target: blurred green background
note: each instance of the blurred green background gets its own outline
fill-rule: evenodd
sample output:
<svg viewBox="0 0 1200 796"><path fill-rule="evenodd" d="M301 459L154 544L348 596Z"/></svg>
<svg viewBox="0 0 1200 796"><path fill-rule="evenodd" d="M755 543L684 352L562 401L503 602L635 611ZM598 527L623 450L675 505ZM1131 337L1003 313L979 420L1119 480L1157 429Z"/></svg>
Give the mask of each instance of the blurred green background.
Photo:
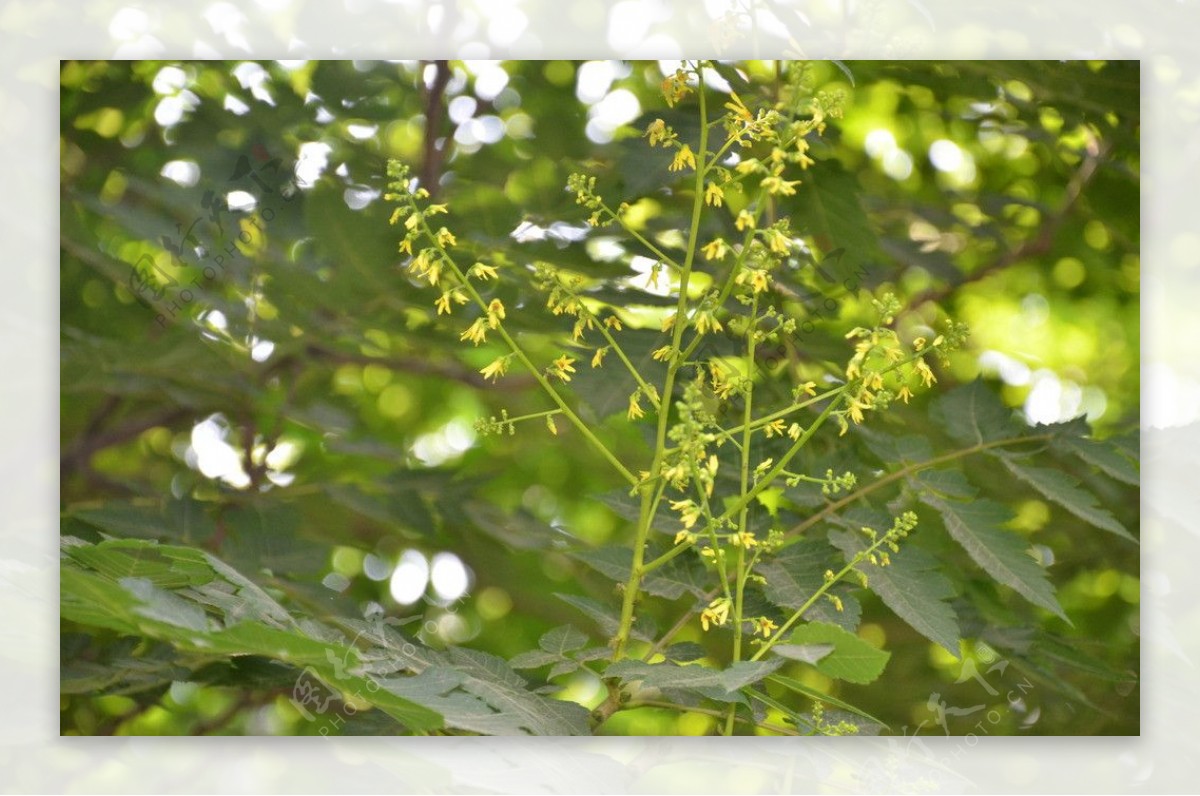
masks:
<svg viewBox="0 0 1200 796"><path fill-rule="evenodd" d="M598 497L620 486L576 435L531 426L515 436L481 437L476 418L544 410L536 385L518 375L486 387L478 373L499 351L459 343L460 319L435 316L431 293L407 279L382 194L386 159L402 159L434 185L461 243L513 268L498 294L510 308L510 325L537 357L556 357L570 330L531 301L525 263L544 261L605 281L612 304L654 306L664 299L642 291L637 247L611 234L589 234L565 184L571 171L592 171L610 202L630 201L646 232L669 242L691 206L640 132L658 116L688 135L688 108L666 109L658 86L674 62L63 62L61 73L61 490L63 535L151 538L211 548L303 612L359 616L370 609L423 620L429 644L462 644L509 658L556 624L587 624L555 591L613 600L611 585L563 552L567 543L624 542L628 524ZM845 118L831 121L799 196L777 208L815 252L843 251L838 264L790 273L791 312L810 323L785 355L803 371L845 359L844 331L869 317L869 290L893 289L909 308L901 321L911 332L951 317L969 323L973 335L933 391L983 376L1032 422L1053 423L1085 413L1098 435L1125 439L1138 419L1139 75L1137 62L819 62L806 65L805 89L845 94ZM1003 595L961 584L992 611L971 612L964 662L949 657L865 595L862 635L894 652L884 678L869 687L836 686L812 670L798 674L902 729L941 733L932 705L950 705L944 729L962 735L997 707L990 734L1136 734L1138 730L1138 560L1135 548L1097 533L1028 490L1012 488L1005 499L1018 513L1017 529L1054 557L1050 572L1074 627L1015 608ZM163 646L63 623L63 733L304 733L312 731L271 676L246 667L207 673ZM622 418L628 386L585 372L571 386L588 417L632 460L645 442ZM607 732L697 733L712 730L709 717L642 710L617 715ZM780 90L779 63L722 65L710 82L719 92L735 66L750 81L747 101L771 102ZM1088 482L1129 529L1137 526L1137 488ZM1017 671L1034 685L1014 709L999 686ZM579 676L566 694L591 706L602 694L595 679ZM629 344L640 360L659 344L653 331L632 329ZM923 397L893 422L922 432ZM971 463L972 480L988 482L990 464ZM347 731L385 731L366 717ZM695 626L681 640L706 641ZM680 605L657 618L669 627Z"/></svg>

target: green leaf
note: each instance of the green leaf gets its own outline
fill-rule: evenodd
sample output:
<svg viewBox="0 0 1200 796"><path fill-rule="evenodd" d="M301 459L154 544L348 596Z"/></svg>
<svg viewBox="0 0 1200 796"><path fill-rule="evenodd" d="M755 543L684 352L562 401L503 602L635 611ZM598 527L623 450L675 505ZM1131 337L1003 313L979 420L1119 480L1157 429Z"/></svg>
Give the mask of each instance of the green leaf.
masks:
<svg viewBox="0 0 1200 796"><path fill-rule="evenodd" d="M1016 423L1012 412L979 378L971 383L957 388L940 397L934 402L930 415L934 423L944 428L948 434L961 442L979 444L1007 439L1018 435L1022 431Z"/></svg>
<svg viewBox="0 0 1200 796"><path fill-rule="evenodd" d="M889 555L889 566L878 566L864 560L856 567L868 578L868 588L880 597L889 608L916 630L957 658L960 633L956 613L947 601L955 595L951 582L938 570L938 561L921 549L906 543L900 551ZM840 549L848 562L869 545L864 536L854 531L830 532L830 541ZM873 528L882 534L888 529L880 525Z"/></svg>
<svg viewBox="0 0 1200 796"><path fill-rule="evenodd" d="M824 584L824 572L829 569L841 569L835 562L836 551L825 543L808 540L803 540L786 548L773 558L757 567L758 571L766 580L763 590L768 600L779 607L793 611L799 610ZM849 630L857 628L861 615L861 605L853 595L849 584L838 584L829 591L842 601L843 611L838 612L828 599L822 598L807 610L803 619L830 622Z"/></svg>
<svg viewBox="0 0 1200 796"><path fill-rule="evenodd" d="M641 681L645 686L663 689L718 689L726 694L730 694L769 675L782 665L783 659L767 661L742 661L733 663L726 670L714 669L699 665L680 665L668 661L652 664L630 659L626 659L610 665L605 671L604 677L616 677L624 681Z"/></svg>
<svg viewBox="0 0 1200 796"><path fill-rule="evenodd" d="M1072 454L1113 478L1136 487L1140 482L1140 475L1135 461L1121 452L1120 448L1109 442L1074 436L1060 436L1053 440L1053 447L1061 451Z"/></svg>
<svg viewBox="0 0 1200 796"><path fill-rule="evenodd" d="M835 649L827 656L823 657L814 665L817 670L827 676L859 684L868 684L879 677L891 656L889 652L878 649L866 641L835 625L815 622L799 626L792 633L789 639L792 644L803 646L829 644Z"/></svg>
<svg viewBox="0 0 1200 796"><path fill-rule="evenodd" d="M610 607L588 597L558 593L554 596L575 607L592 618L606 635L615 635L619 627L620 618L618 613ZM640 616L635 619L631 632L632 637L642 641L653 642L656 626L650 616Z"/></svg>
<svg viewBox="0 0 1200 796"><path fill-rule="evenodd" d="M779 685L811 699L852 713L868 720L885 728L890 729L886 723L866 712L836 697L819 691L795 679L779 674L773 674L766 678L768 682Z"/></svg>
<svg viewBox="0 0 1200 796"><path fill-rule="evenodd" d="M564 625L546 632L539 640L539 646L548 653L563 656L567 653L583 648L588 642L588 637L570 625Z"/></svg>
<svg viewBox="0 0 1200 796"><path fill-rule="evenodd" d="M1095 496L1081 487L1078 481L1068 474L1058 470L1022 464L1013 455L1001 455L1001 459L1009 471L1021 480L1032 486L1046 498L1064 507L1071 513L1096 527L1110 532L1130 541L1138 541L1109 511L1100 507Z"/></svg>
<svg viewBox="0 0 1200 796"><path fill-rule="evenodd" d="M1011 520L1013 515L1006 507L991 500L982 499L967 503L945 499L927 492L921 498L925 503L940 512L948 532L991 577L1015 590L1027 599L1069 622L1057 600L1044 570L1028 552L1028 546L1022 538L1009 531L1002 530L1000 526Z"/></svg>
<svg viewBox="0 0 1200 796"><path fill-rule="evenodd" d="M453 648L449 652L449 660L457 671L467 677L461 685L464 690L481 698L503 715L509 716L521 727L536 735L589 735L588 711L574 703L555 700L531 693L525 688L526 682L513 671L503 659L481 651Z"/></svg>
<svg viewBox="0 0 1200 796"><path fill-rule="evenodd" d="M777 644L771 648L774 653L786 658L814 665L834 651L834 646L830 644L814 644L806 645L784 644Z"/></svg>
<svg viewBox="0 0 1200 796"><path fill-rule="evenodd" d="M645 575L642 582L642 590L650 594L676 600L685 593L690 593L698 597L703 596L707 590L703 568L695 564L694 560L682 561L677 559ZM569 554L614 581L623 584L629 580L633 553L629 547L610 546L592 550L573 551Z"/></svg>

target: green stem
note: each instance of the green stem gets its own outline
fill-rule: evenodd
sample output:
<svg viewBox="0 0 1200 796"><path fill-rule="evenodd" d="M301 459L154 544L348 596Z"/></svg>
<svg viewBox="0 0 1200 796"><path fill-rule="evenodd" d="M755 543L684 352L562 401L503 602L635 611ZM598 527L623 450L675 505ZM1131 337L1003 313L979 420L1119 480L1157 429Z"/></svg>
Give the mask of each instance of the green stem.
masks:
<svg viewBox="0 0 1200 796"><path fill-rule="evenodd" d="M650 470L651 477L657 477L663 461L671 403L677 371L681 364L680 344L684 328L687 324L688 289L691 271L698 245L698 235L703 203L703 173L706 162L708 141L707 113L703 71L698 69L698 89L701 124L699 150L697 154L695 190L687 253L680 277L679 291L672 340L673 355L668 365L661 397L654 455ZM643 487L642 517L635 540L630 575L625 587L622 612L614 645L614 660L619 660L624 656L633 621L633 606L640 589L646 542L650 525L665 486L663 481L658 491L658 495L652 498L649 486Z"/></svg>
<svg viewBox="0 0 1200 796"><path fill-rule="evenodd" d="M496 330L512 352L523 364L546 393L559 407L567 418L605 459L631 484L636 486L641 481L625 467L570 407L501 324L497 326ZM414 213L418 214L423 232L452 270L459 283L482 311L487 312L487 304L434 234L413 197L408 194L408 200Z"/></svg>

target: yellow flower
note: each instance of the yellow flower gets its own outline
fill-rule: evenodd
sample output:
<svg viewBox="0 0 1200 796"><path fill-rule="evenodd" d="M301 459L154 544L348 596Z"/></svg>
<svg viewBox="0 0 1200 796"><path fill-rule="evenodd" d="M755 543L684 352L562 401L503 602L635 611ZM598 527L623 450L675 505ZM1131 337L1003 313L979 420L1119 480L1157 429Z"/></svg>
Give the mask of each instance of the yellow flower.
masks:
<svg viewBox="0 0 1200 796"><path fill-rule="evenodd" d="M460 340L470 340L473 344L478 345L486 340L487 322L482 318L477 318L460 336Z"/></svg>
<svg viewBox="0 0 1200 796"><path fill-rule="evenodd" d="M476 262L470 269L469 274L484 281L497 278L497 271L493 266L487 265L481 262Z"/></svg>
<svg viewBox="0 0 1200 796"><path fill-rule="evenodd" d="M770 438L776 435L782 436L784 434L785 424L782 419L776 419L767 424L764 428L767 438Z"/></svg>
<svg viewBox="0 0 1200 796"><path fill-rule="evenodd" d="M805 394L812 396L816 395L816 389L817 383L809 381L802 385L801 384L800 390Z"/></svg>
<svg viewBox="0 0 1200 796"><path fill-rule="evenodd" d="M788 254L790 250L791 242L789 238L782 232L779 229L773 228L766 231L765 235L771 251L778 254Z"/></svg>
<svg viewBox="0 0 1200 796"><path fill-rule="evenodd" d="M769 278L766 271L762 269L755 269L751 275L751 283L754 293L760 293L766 291L769 286Z"/></svg>
<svg viewBox="0 0 1200 796"><path fill-rule="evenodd" d="M705 204L720 207L723 205L724 192L716 183L709 182L706 187L705 194Z"/></svg>
<svg viewBox="0 0 1200 796"><path fill-rule="evenodd" d="M412 253L412 240L406 236L399 244L398 248L400 252L411 255Z"/></svg>
<svg viewBox="0 0 1200 796"><path fill-rule="evenodd" d="M451 292L444 292L435 302L438 315L451 313Z"/></svg>
<svg viewBox="0 0 1200 796"><path fill-rule="evenodd" d="M708 333L708 331L720 331L724 328L713 316L711 311L705 310L701 311L697 311L694 317L694 325L698 333L702 335Z"/></svg>
<svg viewBox="0 0 1200 796"><path fill-rule="evenodd" d="M753 120L753 116L736 93L730 92L731 101L724 104L724 107L730 110L733 116L745 122L749 122Z"/></svg>
<svg viewBox="0 0 1200 796"><path fill-rule="evenodd" d="M576 360L565 354L554 360L552 364L553 370L553 374L564 382L568 382L572 379L569 374L574 373L575 369L572 364Z"/></svg>
<svg viewBox="0 0 1200 796"><path fill-rule="evenodd" d="M485 379L490 379L495 382L501 376L506 374L508 367L508 362L511 355L500 357L480 370Z"/></svg>
<svg viewBox="0 0 1200 796"><path fill-rule="evenodd" d="M750 548L756 546L758 543L753 533L749 531L741 531L732 535L729 542L735 547L741 547Z"/></svg>
<svg viewBox="0 0 1200 796"><path fill-rule="evenodd" d="M916 362L916 369L926 387L930 386L937 381L932 371L922 358Z"/></svg>
<svg viewBox="0 0 1200 796"><path fill-rule="evenodd" d="M454 235L445 227L441 227L436 234L435 238L439 245L445 247L451 247L455 245L457 241Z"/></svg>
<svg viewBox="0 0 1200 796"><path fill-rule="evenodd" d="M670 504L671 509L677 511L681 512L681 519L687 529L692 528L700 517L701 510L692 500L684 500L680 501L672 501Z"/></svg>
<svg viewBox="0 0 1200 796"><path fill-rule="evenodd" d="M670 345L666 345L652 352L652 358L656 361L665 361L669 359L673 350Z"/></svg>
<svg viewBox="0 0 1200 796"><path fill-rule="evenodd" d="M621 331L622 325L619 319L615 316L609 316L604 319L604 325L616 331Z"/></svg>
<svg viewBox="0 0 1200 796"><path fill-rule="evenodd" d="M441 213L447 213L447 205L443 204L431 204L426 209L425 213L429 216L435 215Z"/></svg>
<svg viewBox="0 0 1200 796"><path fill-rule="evenodd" d="M696 165L695 157L689 145L683 144L678 151L669 167L669 171L680 171L685 167L689 166L694 169Z"/></svg>
<svg viewBox="0 0 1200 796"><path fill-rule="evenodd" d="M707 260L721 260L726 256L728 249L726 242L722 238L717 238L704 246L701 250Z"/></svg>
<svg viewBox="0 0 1200 796"><path fill-rule="evenodd" d="M786 196L795 195L796 191L795 186L799 185L801 181L787 181L776 175L770 175L762 180L761 187L773 195L782 195Z"/></svg>
<svg viewBox="0 0 1200 796"><path fill-rule="evenodd" d="M628 420L636 420L644 417L644 412L640 406L640 391L636 391L629 397L629 405L627 413Z"/></svg>
<svg viewBox="0 0 1200 796"><path fill-rule="evenodd" d="M731 606L729 598L721 597L712 601L706 609L701 614L701 621L702 627L706 632L711 624L719 626L724 625L728 618Z"/></svg>
<svg viewBox="0 0 1200 796"><path fill-rule="evenodd" d="M769 638L772 632L778 629L778 625L771 620L765 617L760 617L755 622L755 633L761 634L765 638Z"/></svg>
<svg viewBox="0 0 1200 796"><path fill-rule="evenodd" d="M909 400L912 395L911 391L907 385L903 385L898 392L898 397L903 400L905 404L909 404Z"/></svg>
<svg viewBox="0 0 1200 796"><path fill-rule="evenodd" d="M604 358L608 351L609 346L604 346L596 350L591 361L591 368L597 368L601 366Z"/></svg>
<svg viewBox="0 0 1200 796"><path fill-rule="evenodd" d="M655 119L647 128L645 135L649 137L649 145L653 147L659 143L668 141L669 130L663 119Z"/></svg>
<svg viewBox="0 0 1200 796"><path fill-rule="evenodd" d="M680 530L674 538L674 544L677 545L685 541L690 543L693 539L693 534L686 530Z"/></svg>
<svg viewBox="0 0 1200 796"><path fill-rule="evenodd" d="M755 220L752 214L746 210L741 210L738 215L735 222L736 229L739 231L743 231L748 228L752 229L756 227Z"/></svg>
<svg viewBox="0 0 1200 796"><path fill-rule="evenodd" d="M912 344L915 351L921 351L925 346L927 341L925 337L919 336L913 340Z"/></svg>
<svg viewBox="0 0 1200 796"><path fill-rule="evenodd" d="M487 315L488 325L493 329L498 328L500 321L506 317L505 309L503 303L498 299L493 299L489 304L487 310Z"/></svg>

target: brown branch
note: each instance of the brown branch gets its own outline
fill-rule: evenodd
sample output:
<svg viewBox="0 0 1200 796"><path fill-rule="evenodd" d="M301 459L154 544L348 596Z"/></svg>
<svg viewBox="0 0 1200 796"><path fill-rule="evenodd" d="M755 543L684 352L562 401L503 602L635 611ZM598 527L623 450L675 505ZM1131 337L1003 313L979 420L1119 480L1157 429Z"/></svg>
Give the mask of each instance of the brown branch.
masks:
<svg viewBox="0 0 1200 796"><path fill-rule="evenodd" d="M175 408L153 414L135 418L105 432L82 435L70 449L60 457L60 477L64 477L72 472L81 468L89 461L92 455L101 450L130 440L147 430L160 426L168 426L188 416L190 411L182 408ZM96 425L96 420L92 420L89 429Z"/></svg>
<svg viewBox="0 0 1200 796"><path fill-rule="evenodd" d="M432 62L435 68L433 80L426 90L425 101L424 152L420 175L420 183L429 193L431 198L436 196L438 192L441 163L448 145L448 138L440 149L437 143L445 117L444 93L451 76L451 71L447 60L437 60ZM424 69L420 77L423 81Z"/></svg>
<svg viewBox="0 0 1200 796"><path fill-rule="evenodd" d="M1026 240L1015 248L1003 253L990 263L962 277L958 281L922 291L911 298L907 303L904 311L911 311L928 302L939 302L965 285L980 281L1021 261L1046 254L1051 250L1056 235L1077 204L1086 188L1111 150L1111 144L1099 145L1094 139L1088 141L1086 153L1081 164L1066 186L1063 202L1057 210L1045 218L1036 235Z"/></svg>

